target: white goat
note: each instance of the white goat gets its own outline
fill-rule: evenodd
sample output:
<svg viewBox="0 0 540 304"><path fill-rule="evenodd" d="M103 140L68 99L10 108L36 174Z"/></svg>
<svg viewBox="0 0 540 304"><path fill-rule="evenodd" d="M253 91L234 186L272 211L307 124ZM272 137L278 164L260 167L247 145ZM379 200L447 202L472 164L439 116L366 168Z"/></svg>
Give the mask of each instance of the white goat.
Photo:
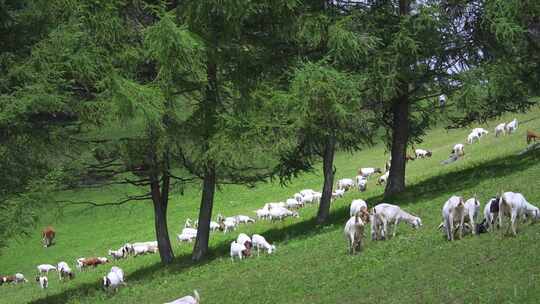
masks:
<svg viewBox="0 0 540 304"><path fill-rule="evenodd" d="M385 203L381 203L374 207L374 212L380 215L382 223L382 234L386 236L387 234L389 224L390 225L394 225L392 236L395 237L397 230L397 225L401 222L406 222L410 224L414 229L416 229L422 226L422 222L420 218L404 211L398 206L390 204Z"/></svg>
<svg viewBox="0 0 540 304"><path fill-rule="evenodd" d="M455 144L452 150L452 153L459 156L463 156L465 154L464 149L464 145L460 143L456 144Z"/></svg>
<svg viewBox="0 0 540 304"><path fill-rule="evenodd" d="M499 198L491 198L486 204L484 208L484 217L486 221L488 228L489 231L494 231L497 222L499 207Z"/></svg>
<svg viewBox="0 0 540 304"><path fill-rule="evenodd" d="M297 209L303 206L303 202L301 201L297 201L296 199L290 198L288 199L287 199L285 203L286 203L286 207L289 209Z"/></svg>
<svg viewBox="0 0 540 304"><path fill-rule="evenodd" d="M36 281L40 283L39 284L42 289L46 289L48 286L48 278L45 276L38 276L37 278L36 276Z"/></svg>
<svg viewBox="0 0 540 304"><path fill-rule="evenodd" d="M236 220L234 218L228 217L223 220L224 230L223 229L224 233L225 233L229 231L233 231L236 230L237 224Z"/></svg>
<svg viewBox="0 0 540 304"><path fill-rule="evenodd" d="M315 191L311 189L303 189L305 190L301 190L300 193L303 197L304 196L311 194L312 195Z"/></svg>
<svg viewBox="0 0 540 304"><path fill-rule="evenodd" d="M336 189L332 194L332 199L335 199L343 197L345 193L345 190L343 189Z"/></svg>
<svg viewBox="0 0 540 304"><path fill-rule="evenodd" d="M469 223L471 225L472 233L476 235L476 224L479 211L480 207L480 203L476 197L476 194L474 197L467 200L464 204L465 210L465 214L464 221ZM464 222L459 224L464 225Z"/></svg>
<svg viewBox="0 0 540 304"><path fill-rule="evenodd" d="M447 238L450 241L454 240L454 226L456 222L463 223L465 215L465 207L464 202L462 197L452 196L445 203L442 210L443 226L446 232ZM458 223L459 236L460 240L462 238L463 230L463 225Z"/></svg>
<svg viewBox="0 0 540 304"><path fill-rule="evenodd" d="M243 252L247 249L245 245L243 244L238 243L235 241L233 241L230 246L230 252L231 260L234 261L234 257L238 257L241 261L243 257Z"/></svg>
<svg viewBox="0 0 540 304"><path fill-rule="evenodd" d="M517 235L517 223L519 218L523 218L530 217L535 221L540 218L540 212L538 208L528 202L521 193L506 192L501 195L499 207L499 211L498 218L500 227L503 227L503 221L504 217L510 217L510 225L509 230L511 227L513 235Z"/></svg>
<svg viewBox="0 0 540 304"><path fill-rule="evenodd" d="M197 234L197 229L191 228L184 228L181 233L177 235L177 239L178 241L189 242L193 241L196 238Z"/></svg>
<svg viewBox="0 0 540 304"><path fill-rule="evenodd" d="M366 168L360 168L358 174L358 175L362 175L362 176L366 177L366 178L375 173L382 173L382 171L380 168L376 168L368 167Z"/></svg>
<svg viewBox="0 0 540 304"><path fill-rule="evenodd" d="M269 210L272 208L286 208L286 203L284 202L270 202L272 203L267 203L262 207Z"/></svg>
<svg viewBox="0 0 540 304"><path fill-rule="evenodd" d="M74 273L66 262L62 261L57 264L57 270L59 275L59 279L62 280L66 277L73 279L75 275Z"/></svg>
<svg viewBox="0 0 540 304"><path fill-rule="evenodd" d="M381 185L387 182L389 175L390 171L386 171L385 173L378 178L377 183L379 185Z"/></svg>
<svg viewBox="0 0 540 304"><path fill-rule="evenodd" d="M237 215L236 217L235 215L236 222L240 224L247 223L253 223L256 221L248 216L244 215Z"/></svg>
<svg viewBox="0 0 540 304"><path fill-rule="evenodd" d="M505 128L507 133L513 133L517 130L518 126L518 122L516 118L515 117L512 121L507 124Z"/></svg>
<svg viewBox="0 0 540 304"><path fill-rule="evenodd" d="M472 131L472 133L476 133L479 137L481 137L488 134L489 132L483 128L474 128Z"/></svg>
<svg viewBox="0 0 540 304"><path fill-rule="evenodd" d="M495 136L498 137L500 135L505 135L506 133L506 124L504 123L499 123L495 128Z"/></svg>
<svg viewBox="0 0 540 304"><path fill-rule="evenodd" d="M118 259L125 258L127 253L124 249L123 247L117 250L113 250L109 249L108 251L108 255L109 255L114 259Z"/></svg>
<svg viewBox="0 0 540 304"><path fill-rule="evenodd" d="M123 280L123 272L120 273L118 270L115 270L111 269L111 270L107 275L103 277L103 284L104 288L108 288L117 291L120 286L125 284Z"/></svg>
<svg viewBox="0 0 540 304"><path fill-rule="evenodd" d="M199 304L200 302L200 297L197 291L198 290L194 290L194 294L193 296L189 295L175 300L171 302L163 303L166 304Z"/></svg>
<svg viewBox="0 0 540 304"><path fill-rule="evenodd" d="M354 188L355 184L355 183L352 179L348 178L344 178L337 181L337 189L342 189L346 191L351 190L349 189Z"/></svg>
<svg viewBox="0 0 540 304"><path fill-rule="evenodd" d="M269 210L270 209L262 207L264 208L259 209L255 211L253 212L255 212L258 219L265 219L269 217L270 213L269 214Z"/></svg>
<svg viewBox="0 0 540 304"><path fill-rule="evenodd" d="M344 234L346 239L348 243L350 254L355 254L357 250L360 251L362 250L362 245L364 229L364 223L358 214L354 215L346 223L344 230Z"/></svg>
<svg viewBox="0 0 540 304"><path fill-rule="evenodd" d="M357 175L359 176L356 176L356 183L358 187L358 190L362 192L366 190L367 188L367 177L361 175Z"/></svg>
<svg viewBox="0 0 540 304"><path fill-rule="evenodd" d="M304 195L302 197L300 202L303 204L312 204L317 202L316 194L318 194L319 193L314 191L311 193L307 193Z"/></svg>
<svg viewBox="0 0 540 304"><path fill-rule="evenodd" d="M48 274L49 271L57 271L57 268L55 266L48 264L42 264L37 266L38 272L40 274Z"/></svg>
<svg viewBox="0 0 540 304"><path fill-rule="evenodd" d="M360 199L356 199L351 202L350 209L350 216L352 217L359 213L363 207L364 208L367 210L367 204L364 200Z"/></svg>
<svg viewBox="0 0 540 304"><path fill-rule="evenodd" d="M472 132L474 133L470 133L467 138L467 142L468 144L472 144L476 141L479 141L480 140L480 136L476 133Z"/></svg>
<svg viewBox="0 0 540 304"><path fill-rule="evenodd" d="M259 257L259 253L260 249L262 249L266 250L268 254L270 254L276 250L276 249L275 245L272 245L268 243L266 239L262 236L258 234L254 234L251 238L253 246L257 249L257 254Z"/></svg>
<svg viewBox="0 0 540 304"><path fill-rule="evenodd" d="M320 192L314 191L312 195L312 203L320 203L320 201L322 197L322 193Z"/></svg>
<svg viewBox="0 0 540 304"><path fill-rule="evenodd" d="M415 152L416 158L421 158L430 157L432 156L432 152L428 150L420 149L415 149Z"/></svg>
<svg viewBox="0 0 540 304"><path fill-rule="evenodd" d="M132 246L133 254L136 256L147 254L153 252L149 249L152 249L147 245L134 245Z"/></svg>
<svg viewBox="0 0 540 304"><path fill-rule="evenodd" d="M124 280L124 273L122 269L116 266L112 266L110 272L112 272L116 273L118 277L119 277L122 282L126 282Z"/></svg>
<svg viewBox="0 0 540 304"><path fill-rule="evenodd" d="M220 226L218 223L214 221L210 221L210 229L211 231L215 231L219 230Z"/></svg>
<svg viewBox="0 0 540 304"><path fill-rule="evenodd" d="M285 208L281 207L277 207L275 208L271 208L269 212L270 214L269 216L271 220L282 220L287 217L291 216L292 217L299 217L299 216L298 212L289 210Z"/></svg>

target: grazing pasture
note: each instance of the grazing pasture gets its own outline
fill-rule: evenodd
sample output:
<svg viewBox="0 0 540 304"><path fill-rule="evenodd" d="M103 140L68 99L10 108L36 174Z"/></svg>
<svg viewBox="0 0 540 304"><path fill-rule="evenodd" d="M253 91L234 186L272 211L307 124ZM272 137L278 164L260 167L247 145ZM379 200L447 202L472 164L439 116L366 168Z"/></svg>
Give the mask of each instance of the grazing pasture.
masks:
<svg viewBox="0 0 540 304"><path fill-rule="evenodd" d="M194 187L187 190L183 196L176 194L172 195L168 216L169 229L177 261L169 267L161 267L158 255L152 254L113 261L81 272L77 271L74 279L60 282L56 273L49 274L49 287L42 290L35 280L36 266L66 261L74 270L77 257L105 256L110 248L115 250L127 242L155 240L152 206L140 200L123 206L94 208L83 205L67 207L60 211L53 209L43 216L42 227L36 227L34 236L10 240L0 255L0 276L22 272L30 281L24 284L0 286L0 303L164 303L198 291L203 303L466 303L536 303L540 297L540 225L519 225L517 237L502 235L501 231L474 236L468 235L453 242L446 242L443 231L436 229L441 221L441 209L445 201L453 194L469 199L476 193L482 209L488 199L502 191L522 192L531 204L540 205L540 151L517 156L526 146L526 129L540 130L540 109L536 108L525 114L507 115L483 125L474 125L469 128L454 130L435 129L429 132L421 146L432 153L432 157L407 162L407 191L390 202L422 218L423 226L415 231L407 224L400 224L396 237L385 241L371 242L369 224L365 227L363 249L358 255L350 256L342 230L348 218L351 200L361 198L371 207L380 202L384 186L377 186L378 173L369 178L367 190L363 193L354 188L332 203L330 226L315 226L316 207L310 204L299 211L300 218L289 217L282 221L258 221L253 224L242 224L235 232L211 232L212 257L202 264L192 264L190 255L193 243L175 242L187 218L196 219L199 202L199 190ZM254 188L224 186L217 192L213 220L219 212L226 217L241 214L255 217L254 211L269 202L284 201L302 189L310 188L321 191L322 177L318 168L314 173L300 176L285 187L276 182L261 184ZM336 156L336 179L354 178L360 167L384 167L388 157L381 144L354 154L341 153ZM228 245L242 232L251 235L255 233L263 235L277 249L270 255L263 253L231 262ZM136 194L137 189L124 186L104 189L61 192L58 199L103 202L113 201L123 194ZM100 284L112 265L122 267L127 285L114 292L105 292ZM509 135L495 137L494 127L515 117L520 121L518 129ZM466 154L454 163L444 166L439 163L446 159L457 142L465 144ZM57 232L53 245L45 249L41 242L41 228L51 224ZM466 145L468 133L477 126L490 131L477 143Z"/></svg>

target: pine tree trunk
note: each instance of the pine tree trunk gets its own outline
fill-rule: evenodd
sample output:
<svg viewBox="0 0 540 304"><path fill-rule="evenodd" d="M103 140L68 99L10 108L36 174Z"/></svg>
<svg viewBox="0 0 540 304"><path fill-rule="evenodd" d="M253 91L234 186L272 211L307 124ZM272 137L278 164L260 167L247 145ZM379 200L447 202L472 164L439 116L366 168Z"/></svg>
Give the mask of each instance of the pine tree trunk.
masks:
<svg viewBox="0 0 540 304"><path fill-rule="evenodd" d="M403 96L394 104L392 109L393 113L392 138L391 157L391 167L384 195L385 199L391 196L404 191L405 189L406 152L409 135L409 105L407 96Z"/></svg>
<svg viewBox="0 0 540 304"><path fill-rule="evenodd" d="M164 178L162 192L160 189L159 181L156 175L150 176L151 195L154 207L156 237L161 261L164 264L169 264L173 262L174 257L168 231L167 220L168 190L169 192L169 177Z"/></svg>
<svg viewBox="0 0 540 304"><path fill-rule="evenodd" d="M192 260L197 261L201 261L207 256L209 249L209 244L210 224L212 213L214 195L216 183L216 177L214 168L210 167L207 171L204 177L201 202L199 214L199 224L197 230L197 236L192 255Z"/></svg>
<svg viewBox="0 0 540 304"><path fill-rule="evenodd" d="M317 224L323 224L328 220L330 212L330 207L333 187L334 177L333 165L335 150L335 136L329 136L325 145L325 150L323 156L323 169L324 179L322 195L321 200L319 206L317 217Z"/></svg>
<svg viewBox="0 0 540 304"><path fill-rule="evenodd" d="M393 117L392 128L391 167L384 194L385 199L387 199L393 195L403 192L405 189L406 153L407 146L409 135L409 111L408 88L408 83L402 81L401 86L401 92L402 96L392 105L392 111ZM410 0L399 0L399 10L400 16L407 16L410 12ZM401 68L407 70L408 66L405 65Z"/></svg>

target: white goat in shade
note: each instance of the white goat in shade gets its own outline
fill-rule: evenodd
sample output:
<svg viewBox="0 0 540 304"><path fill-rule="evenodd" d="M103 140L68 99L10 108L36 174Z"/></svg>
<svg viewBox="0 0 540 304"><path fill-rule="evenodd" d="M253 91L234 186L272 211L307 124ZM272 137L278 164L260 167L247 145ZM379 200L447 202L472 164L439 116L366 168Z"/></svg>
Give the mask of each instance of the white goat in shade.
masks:
<svg viewBox="0 0 540 304"><path fill-rule="evenodd" d="M385 173L378 178L377 184L380 185L381 185L387 182L389 175L390 171L386 171Z"/></svg>
<svg viewBox="0 0 540 304"><path fill-rule="evenodd" d="M356 176L356 183L358 187L358 190L362 192L366 190L367 188L367 177L361 175L357 175L359 176Z"/></svg>
<svg viewBox="0 0 540 304"><path fill-rule="evenodd" d="M356 199L351 202L350 209L350 216L352 217L354 216L361 211L362 208L365 208L367 211L367 204L364 200L360 199Z"/></svg>
<svg viewBox="0 0 540 304"><path fill-rule="evenodd" d="M234 261L234 258L237 257L241 260L242 260L244 251L248 249L246 247L244 244L240 244L235 241L233 241L230 246L230 252L231 260Z"/></svg>
<svg viewBox="0 0 540 304"><path fill-rule="evenodd" d="M364 229L364 223L358 214L354 215L346 223L344 230L344 235L347 240L350 254L355 254L357 250L360 251L362 250L363 237Z"/></svg>

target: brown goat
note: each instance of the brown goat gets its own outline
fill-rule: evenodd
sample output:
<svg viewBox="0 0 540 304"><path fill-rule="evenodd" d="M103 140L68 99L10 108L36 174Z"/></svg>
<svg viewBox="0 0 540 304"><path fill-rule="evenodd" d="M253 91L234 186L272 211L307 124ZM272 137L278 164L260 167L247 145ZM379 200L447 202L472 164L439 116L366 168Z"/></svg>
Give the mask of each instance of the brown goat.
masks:
<svg viewBox="0 0 540 304"><path fill-rule="evenodd" d="M530 143L533 139L536 142L537 139L540 139L540 134L537 133L531 130L527 130L526 136L527 144L531 144Z"/></svg>
<svg viewBox="0 0 540 304"><path fill-rule="evenodd" d="M42 240L44 247L49 247L52 243L53 240L55 236L55 231L53 227L52 226L48 226L42 230Z"/></svg>

